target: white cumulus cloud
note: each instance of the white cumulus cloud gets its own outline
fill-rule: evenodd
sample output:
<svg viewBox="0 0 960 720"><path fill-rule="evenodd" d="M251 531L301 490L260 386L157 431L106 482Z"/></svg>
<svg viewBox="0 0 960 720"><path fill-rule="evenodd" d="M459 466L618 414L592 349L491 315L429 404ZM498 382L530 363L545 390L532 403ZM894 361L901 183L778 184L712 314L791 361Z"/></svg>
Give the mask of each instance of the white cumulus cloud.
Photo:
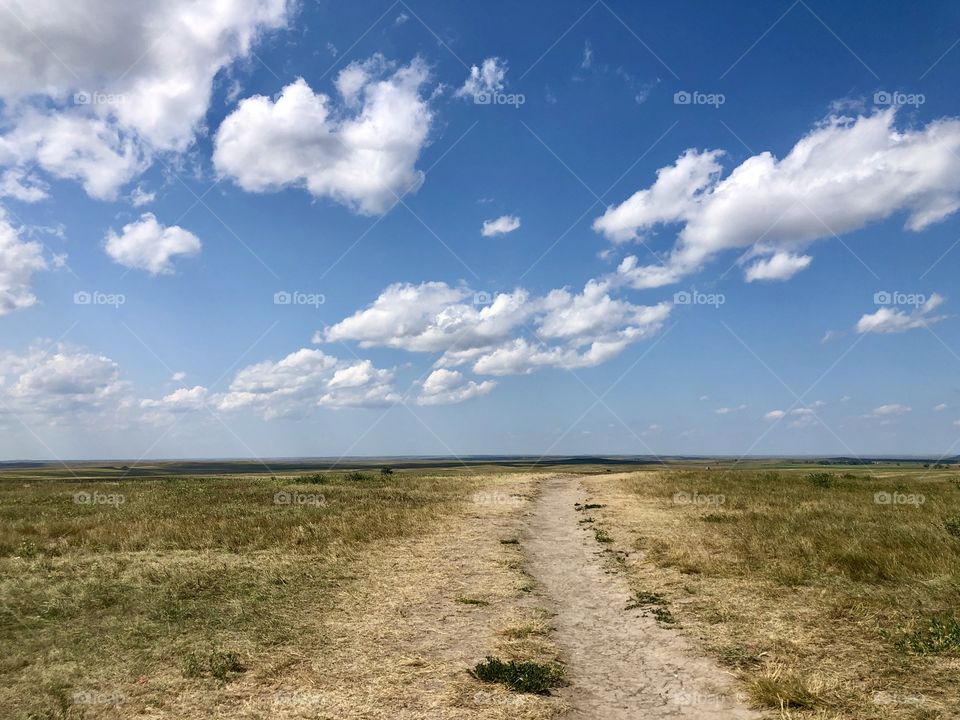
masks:
<svg viewBox="0 0 960 720"><path fill-rule="evenodd" d="M174 269L172 259L178 256L193 256L199 254L201 247L200 240L192 233L178 226L165 226L159 223L153 213L144 213L138 221L125 225L120 234L110 231L104 245L106 252L115 262L129 268L145 270L152 275L173 273Z"/></svg>
<svg viewBox="0 0 960 720"><path fill-rule="evenodd" d="M0 164L23 168L34 163L56 177L78 180L92 197L114 199L120 187L146 168L154 152L182 152L191 145L209 107L214 78L221 69L248 55L261 34L285 26L293 12L293 0L223 0L213 3L179 0L156 2L134 0L120 4L106 0L76 0L67 4L51 0L11 0L5 9L6 21L0 24L0 94L9 131L0 138Z"/></svg>
<svg viewBox="0 0 960 720"><path fill-rule="evenodd" d="M427 141L433 114L421 89L430 76L425 62L418 58L398 69L379 55L365 61L353 63L339 73L335 83L342 102L338 103L323 93L315 93L302 78L286 86L275 99L258 95L245 99L223 122L215 135L213 160L219 174L232 178L241 188L253 192L271 192L289 186L302 186L315 197L329 197L364 214L383 214L405 193L419 189L424 175L414 166Z"/></svg>
<svg viewBox="0 0 960 720"><path fill-rule="evenodd" d="M367 407L384 406L400 401L400 397L391 386L393 371L375 368L369 361L343 361L315 349L302 348L275 362L265 361L248 366L237 372L227 391L214 399L217 408L224 411L253 410L267 419L302 414L317 408Z"/></svg>
<svg viewBox="0 0 960 720"><path fill-rule="evenodd" d="M439 368L470 366L476 374L501 375L528 373L544 367L574 368L595 366L621 353L629 345L659 333L672 308L668 303L642 307L610 296L607 284L591 279L580 293L558 288L539 298L520 288L508 293L499 293L484 303L476 303L478 295L465 286L451 287L443 282L389 285L372 304L315 335L315 342L357 341L362 347L385 346L414 352L441 353L435 364Z"/></svg>
<svg viewBox="0 0 960 720"><path fill-rule="evenodd" d="M594 222L594 228L616 243L645 238L665 226L680 226L674 245L663 265L640 266L635 256L628 256L618 270L618 281L640 288L663 286L700 269L716 254L726 250L748 248L751 254L772 256L748 268L748 279L785 279L809 264L809 257L796 251L819 239L850 232L898 213L905 213L907 230L918 231L951 215L960 207L960 118L938 119L919 129L898 130L894 108L868 116L828 118L799 141L782 160L767 151L751 157L722 177L721 151L686 150L673 165L658 170L656 182L609 209Z"/></svg>
<svg viewBox="0 0 960 720"><path fill-rule="evenodd" d="M748 267L745 273L745 278L748 283L757 280L786 280L792 277L797 273L808 267L813 258L808 255L798 255L782 251L775 253L764 259L759 260Z"/></svg>
<svg viewBox="0 0 960 720"><path fill-rule="evenodd" d="M440 368L433 371L422 384L422 391L416 402L421 405L435 405L460 403L477 396L489 393L496 385L495 381L487 380L479 383L473 380L465 381L463 375L458 371Z"/></svg>
<svg viewBox="0 0 960 720"><path fill-rule="evenodd" d="M37 299L31 288L31 281L33 274L48 268L48 263L43 254L40 242L22 240L17 229L10 223L4 211L0 207L0 316L35 305Z"/></svg>
<svg viewBox="0 0 960 720"><path fill-rule="evenodd" d="M67 424L92 417L99 417L110 420L133 404L129 383L122 379L118 364L107 356L64 344L54 345L42 344L32 347L22 354L12 352L0 353L0 393L4 406L23 417L53 425Z"/></svg>

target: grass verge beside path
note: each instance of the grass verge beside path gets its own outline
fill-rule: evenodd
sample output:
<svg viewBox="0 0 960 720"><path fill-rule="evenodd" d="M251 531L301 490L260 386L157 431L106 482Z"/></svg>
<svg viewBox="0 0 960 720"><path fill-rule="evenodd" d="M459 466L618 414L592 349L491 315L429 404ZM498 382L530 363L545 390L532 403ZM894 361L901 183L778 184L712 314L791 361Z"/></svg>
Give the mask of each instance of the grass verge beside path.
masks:
<svg viewBox="0 0 960 720"><path fill-rule="evenodd" d="M8 718L162 717L185 696L207 697L188 714L214 718L216 700L254 677L262 688L304 658L324 650L323 617L332 610L333 594L351 583L366 555L399 538L422 534L459 509L483 481L467 474L458 477L333 473L321 478L181 478L111 482L19 481L0 484L0 705Z"/></svg>
<svg viewBox="0 0 960 720"><path fill-rule="evenodd" d="M932 720L958 717L960 702L960 476L955 470L857 468L816 471L657 471L584 479L592 501L607 507L591 511L598 529L614 539L613 549L630 552L624 565L637 592L664 595L685 631L700 637L710 652L741 678L741 687L756 706L778 711L783 718L822 718Z"/></svg>

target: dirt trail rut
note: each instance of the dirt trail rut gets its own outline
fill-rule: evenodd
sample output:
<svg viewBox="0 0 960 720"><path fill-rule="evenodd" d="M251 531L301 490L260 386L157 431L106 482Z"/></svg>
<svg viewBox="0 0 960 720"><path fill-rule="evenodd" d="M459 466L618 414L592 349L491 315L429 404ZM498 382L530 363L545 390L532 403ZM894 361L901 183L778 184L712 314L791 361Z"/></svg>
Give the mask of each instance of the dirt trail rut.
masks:
<svg viewBox="0 0 960 720"><path fill-rule="evenodd" d="M605 571L600 548L592 535L577 524L585 515L575 510L575 503L584 502L585 492L576 476L548 479L536 505L525 544L530 570L545 592L554 612L555 638L566 658L569 686L560 692L574 708L567 718L601 720L677 718L699 720L745 720L763 717L738 703L729 678L711 662L699 656L679 631L659 627L654 619L637 610L625 610L631 599L625 578Z"/></svg>

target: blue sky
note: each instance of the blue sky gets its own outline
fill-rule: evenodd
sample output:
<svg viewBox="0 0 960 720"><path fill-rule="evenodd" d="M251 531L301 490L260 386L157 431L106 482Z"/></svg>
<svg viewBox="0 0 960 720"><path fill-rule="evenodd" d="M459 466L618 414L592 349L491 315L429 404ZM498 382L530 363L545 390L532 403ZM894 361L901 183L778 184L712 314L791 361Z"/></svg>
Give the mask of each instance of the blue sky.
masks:
<svg viewBox="0 0 960 720"><path fill-rule="evenodd" d="M694 3L555 2L547 13L536 3L225 2L216 13L196 2L132 3L122 14L89 0L53 14L39 2L3 0L0 148L0 458L15 459L512 453L741 454L960 453L960 338L956 316L960 194L960 8L951 3L789 2Z"/></svg>

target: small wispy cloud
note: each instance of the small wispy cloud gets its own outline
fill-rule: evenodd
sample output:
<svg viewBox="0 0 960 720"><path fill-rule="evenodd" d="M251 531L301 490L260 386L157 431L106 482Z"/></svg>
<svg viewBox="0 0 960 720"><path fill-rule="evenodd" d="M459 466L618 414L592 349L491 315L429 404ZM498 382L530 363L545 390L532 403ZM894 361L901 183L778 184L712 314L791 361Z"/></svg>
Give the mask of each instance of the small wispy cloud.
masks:
<svg viewBox="0 0 960 720"><path fill-rule="evenodd" d="M520 218L512 215L504 215L495 219L484 221L480 234L484 237L491 237L509 233L518 229L521 224Z"/></svg>

